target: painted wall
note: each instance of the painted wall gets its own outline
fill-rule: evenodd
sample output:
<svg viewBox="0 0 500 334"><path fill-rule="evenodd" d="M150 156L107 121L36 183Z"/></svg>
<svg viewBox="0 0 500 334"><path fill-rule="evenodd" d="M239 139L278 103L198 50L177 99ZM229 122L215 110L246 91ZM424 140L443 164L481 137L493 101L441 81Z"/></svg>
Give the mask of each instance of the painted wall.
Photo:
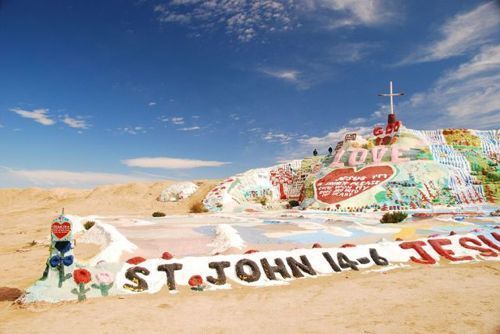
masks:
<svg viewBox="0 0 500 334"><path fill-rule="evenodd" d="M492 203L500 204L500 166L500 144L496 131L481 131L462 129L448 129L429 131L412 130L401 127L387 145L377 145L377 133L369 138L351 136L333 146L337 147L331 155L311 157L268 168L250 170L225 180L207 195L204 204L210 211L236 211L252 208L256 209L273 208L286 201L297 200L304 207L342 212L401 210L428 208L435 206L453 206ZM326 148L333 143L324 143Z"/></svg>

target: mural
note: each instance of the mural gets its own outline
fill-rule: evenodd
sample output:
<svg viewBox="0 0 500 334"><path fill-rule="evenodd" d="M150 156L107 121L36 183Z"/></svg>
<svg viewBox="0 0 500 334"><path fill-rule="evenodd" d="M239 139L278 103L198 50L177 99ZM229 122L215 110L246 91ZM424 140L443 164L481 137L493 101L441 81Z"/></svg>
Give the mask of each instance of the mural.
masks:
<svg viewBox="0 0 500 334"><path fill-rule="evenodd" d="M291 200L299 201L302 207L329 211L346 212L429 209L439 207L475 205L500 202L500 144L498 132L461 129L449 129L426 131L407 129L394 117L390 117L385 128L375 127L372 137L365 138L355 133L346 135L343 141L337 143L332 154L310 157L269 168L250 170L225 181L206 196L204 205L212 211L238 211L250 209L280 208Z"/></svg>

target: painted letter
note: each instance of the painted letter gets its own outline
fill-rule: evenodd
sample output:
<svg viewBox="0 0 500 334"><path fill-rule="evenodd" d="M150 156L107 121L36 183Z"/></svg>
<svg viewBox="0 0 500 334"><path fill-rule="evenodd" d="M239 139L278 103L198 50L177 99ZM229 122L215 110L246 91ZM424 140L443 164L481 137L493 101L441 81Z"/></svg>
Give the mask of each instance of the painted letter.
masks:
<svg viewBox="0 0 500 334"><path fill-rule="evenodd" d="M327 252L323 252L322 254L325 258L331 267L334 271L335 272L341 272L341 268L336 264L331 255Z"/></svg>
<svg viewBox="0 0 500 334"><path fill-rule="evenodd" d="M309 261L305 255L301 255L300 258L302 262L303 263L299 262L298 261L291 257L287 257L286 260L292 271L293 276L296 278L304 277L303 273L301 272L304 272L312 276L316 275L315 271L312 267Z"/></svg>
<svg viewBox="0 0 500 334"><path fill-rule="evenodd" d="M215 278L211 276L207 276L207 281L212 284L218 285L222 285L226 284L226 276L224 270L224 268L228 268L230 266L230 262L226 261L223 261L219 262L211 262L208 264L209 268L215 269L217 274L217 278Z"/></svg>
<svg viewBox="0 0 500 334"><path fill-rule="evenodd" d="M258 281L261 275L258 265L253 261L248 259L242 259L237 262L235 267L236 273L237 276L242 280L250 283L251 282ZM247 274L244 269L244 266L247 266L251 268L251 273Z"/></svg>
<svg viewBox="0 0 500 334"><path fill-rule="evenodd" d="M394 146L392 147L391 156L391 161L392 163L405 162L411 160L408 158L400 158L400 154L405 151L409 151L409 149L407 148L401 147L399 148Z"/></svg>
<svg viewBox="0 0 500 334"><path fill-rule="evenodd" d="M128 283L123 285L123 288L136 292L140 292L148 290L148 285L146 281L137 274L139 273L143 275L149 275L150 271L146 268L142 267L132 267L126 270L125 276L128 280L132 281L135 285L128 284Z"/></svg>
<svg viewBox="0 0 500 334"><path fill-rule="evenodd" d="M276 266L271 266L266 258L262 258L260 261L264 271L269 280L275 280L277 279L275 273L279 273L283 278L291 278L290 274L288 272L282 259L278 258L274 259Z"/></svg>
<svg viewBox="0 0 500 334"><path fill-rule="evenodd" d="M388 260L385 258L380 256L375 248L370 248L369 251L372 259L376 265L385 266L389 264Z"/></svg>
<svg viewBox="0 0 500 334"><path fill-rule="evenodd" d="M371 153L372 151L373 163L376 164L377 164L381 162L383 158L383 157L387 151L387 148L378 146L373 148L372 147Z"/></svg>
<svg viewBox="0 0 500 334"><path fill-rule="evenodd" d="M415 258L417 257L411 256L410 258L412 261L420 264L435 264L436 262L434 258L423 249L423 247L427 244L423 241L417 240L418 241L404 242L400 243L399 246L403 249L414 249L421 257L421 259Z"/></svg>
<svg viewBox="0 0 500 334"><path fill-rule="evenodd" d="M342 167L345 165L341 162L340 161L345 152L345 150L341 149L336 153L333 161L330 165L329 167L331 168L336 167Z"/></svg>
<svg viewBox="0 0 500 334"><path fill-rule="evenodd" d="M451 241L448 239L443 239L445 238L441 239L428 239L429 244L430 244L439 255L442 256L451 261L456 261L473 260L473 257L469 256L456 257L452 256L455 254L452 250L444 249L442 246L451 244Z"/></svg>
<svg viewBox="0 0 500 334"><path fill-rule="evenodd" d="M365 162L368 152L368 150L364 149L354 149L351 153L348 160L348 165L351 166L355 166L361 164L362 164ZM361 153L361 155L358 160L358 157L359 153Z"/></svg>
<svg viewBox="0 0 500 334"><path fill-rule="evenodd" d="M492 250L488 248L480 247L482 244L481 242L475 239L467 237L463 237L459 239L459 241L460 245L464 248L479 251L481 256L488 257L496 257L497 253ZM474 245L470 245L471 242Z"/></svg>
<svg viewBox="0 0 500 334"><path fill-rule="evenodd" d="M167 285L169 289L170 290L174 290L176 289L175 276L175 271L177 270L181 270L183 266L182 264L178 263L173 263L171 264L167 264L159 265L157 269L159 271L164 271L166 272L167 280Z"/></svg>
<svg viewBox="0 0 500 334"><path fill-rule="evenodd" d="M483 235L478 235L477 237L487 245L491 248L496 249L494 250L500 251L500 247L498 246L492 241L487 238ZM498 235L498 233L497 235L494 231L492 234L496 239ZM494 235L496 234L496 236Z"/></svg>

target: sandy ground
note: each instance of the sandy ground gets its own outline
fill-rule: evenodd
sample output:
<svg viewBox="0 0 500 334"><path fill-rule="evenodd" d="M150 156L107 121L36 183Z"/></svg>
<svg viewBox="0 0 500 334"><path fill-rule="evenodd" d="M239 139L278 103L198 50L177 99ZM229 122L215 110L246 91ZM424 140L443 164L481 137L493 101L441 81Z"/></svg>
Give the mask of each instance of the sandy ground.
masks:
<svg viewBox="0 0 500 334"><path fill-rule="evenodd" d="M48 233L50 221L64 207L68 213L80 215L97 214L104 215L121 214L148 215L155 211L162 211L168 214L187 212L191 204L201 199L216 181L202 181L202 186L193 198L177 203L160 203L155 200L159 193L170 182L134 184L100 187L93 190L0 190L0 318L0 333L41 333L58 329L81 333L159 332L213 333L254 332L385 333L500 333L500 263L491 262L433 267L414 266L410 269L378 273L351 272L312 279L296 280L285 286L262 288L250 288L234 284L232 289L199 293L182 288L178 294L171 294L165 289L158 294L92 299L84 303L37 304L25 306L15 304L11 301L41 275L48 250L43 243Z"/></svg>

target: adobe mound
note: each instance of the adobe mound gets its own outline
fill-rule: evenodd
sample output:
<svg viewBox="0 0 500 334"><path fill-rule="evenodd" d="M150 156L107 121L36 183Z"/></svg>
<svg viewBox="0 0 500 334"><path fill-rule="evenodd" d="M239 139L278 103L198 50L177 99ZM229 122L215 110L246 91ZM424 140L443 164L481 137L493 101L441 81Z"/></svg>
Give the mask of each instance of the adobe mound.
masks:
<svg viewBox="0 0 500 334"><path fill-rule="evenodd" d="M291 200L298 201L305 208L343 212L431 209L438 206L457 207L492 204L497 206L500 201L500 174L499 159L500 145L497 134L493 130L485 131L462 129L445 129L430 131L412 130L402 127L391 130L392 134L384 137L383 129L376 127L372 135L364 138L356 134L348 134L344 140L338 143L332 154L310 157L267 168L253 169L225 180L209 192L203 203L210 211L226 211L257 210L281 208ZM324 143L327 148L330 143Z"/></svg>

